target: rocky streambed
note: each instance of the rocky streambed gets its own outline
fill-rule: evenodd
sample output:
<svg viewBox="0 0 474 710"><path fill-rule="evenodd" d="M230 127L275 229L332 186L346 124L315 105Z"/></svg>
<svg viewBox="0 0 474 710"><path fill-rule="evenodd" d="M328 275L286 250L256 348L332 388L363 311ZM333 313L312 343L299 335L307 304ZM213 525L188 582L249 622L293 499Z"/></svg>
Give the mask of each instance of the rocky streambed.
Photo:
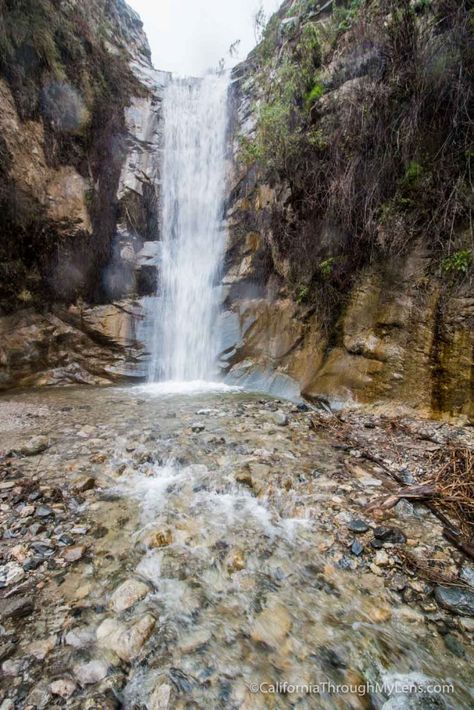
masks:
<svg viewBox="0 0 474 710"><path fill-rule="evenodd" d="M0 552L0 710L19 708L247 708L472 708L472 641L474 630L474 567L443 539L441 523L423 505L402 499L392 508L369 505L376 499L393 494L393 474L410 485L429 468L432 454L454 440L472 447L472 430L404 417L388 417L369 410L344 412L337 418L285 402L237 392L157 396L142 388L108 389L81 388L8 394L0 402Z"/></svg>

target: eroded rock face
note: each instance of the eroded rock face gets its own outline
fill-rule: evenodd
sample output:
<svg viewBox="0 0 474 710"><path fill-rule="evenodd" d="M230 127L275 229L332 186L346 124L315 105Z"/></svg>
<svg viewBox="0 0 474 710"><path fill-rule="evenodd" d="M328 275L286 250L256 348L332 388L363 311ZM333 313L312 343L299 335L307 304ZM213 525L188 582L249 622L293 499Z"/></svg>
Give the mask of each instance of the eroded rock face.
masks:
<svg viewBox="0 0 474 710"><path fill-rule="evenodd" d="M302 219L295 213L290 186L284 176L273 174L271 182L257 163L246 167L241 154L242 140L254 140L257 114L254 108L262 96L262 77L258 77L258 63L252 56L234 71L233 94L234 161L227 215L229 237L224 276L225 335L222 346L222 364L232 381L270 391L275 378L285 378L286 390L335 405L351 402L409 405L428 415L448 415L471 421L474 416L473 394L474 296L469 282L449 290L439 273L439 265L428 250L427 241L412 242L403 254L387 258L375 257L353 274L345 291L321 295L328 303L316 304L307 300L305 284L311 283L315 267L331 254L352 256L352 235L316 215ZM317 109L321 125L328 121L336 122L344 108L367 84L373 57L363 54L356 63L351 56L351 72L346 76L337 57L324 68L325 92ZM297 281L295 285L295 268L282 245L282 222L300 247ZM282 24L283 35L292 26Z"/></svg>
<svg viewBox="0 0 474 710"><path fill-rule="evenodd" d="M140 377L143 372L142 360L144 356L143 348L136 338L136 331L141 317L140 306L124 303L86 309L59 309L43 315L30 310L0 318L0 390L21 386L31 386L77 384L109 384L130 377Z"/></svg>

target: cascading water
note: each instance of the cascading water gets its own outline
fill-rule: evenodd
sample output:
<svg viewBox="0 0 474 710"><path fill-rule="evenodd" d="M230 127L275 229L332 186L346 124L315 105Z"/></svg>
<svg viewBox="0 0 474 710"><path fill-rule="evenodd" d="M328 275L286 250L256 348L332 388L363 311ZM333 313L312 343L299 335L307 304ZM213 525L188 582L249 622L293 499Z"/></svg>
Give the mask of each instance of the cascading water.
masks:
<svg viewBox="0 0 474 710"><path fill-rule="evenodd" d="M210 75L200 79L173 79L165 91L163 106L164 144L162 168L162 262L159 278L159 296L154 315L153 339L149 378L150 382L163 381L184 382L213 380L218 351L218 337L216 326L220 297L219 274L225 243L223 216L227 114L228 76L224 75Z"/></svg>

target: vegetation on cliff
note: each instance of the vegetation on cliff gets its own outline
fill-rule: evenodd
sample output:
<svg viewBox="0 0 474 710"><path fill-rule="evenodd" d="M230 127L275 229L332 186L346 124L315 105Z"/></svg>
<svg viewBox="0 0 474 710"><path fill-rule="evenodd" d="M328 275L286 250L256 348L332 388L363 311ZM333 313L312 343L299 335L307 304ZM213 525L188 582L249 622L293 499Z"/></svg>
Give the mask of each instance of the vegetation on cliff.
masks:
<svg viewBox="0 0 474 710"><path fill-rule="evenodd" d="M252 135L240 136L241 158L269 181L288 185L287 201L274 206L271 222L273 246L290 265L290 282L300 303L323 291L325 303L339 303L355 275L368 261L401 255L420 240L432 257L432 269L449 285L472 277L472 164L474 149L472 128L474 59L473 42L474 18L466 0L352 0L335 4L300 0L286 3L267 25L262 42L251 57L250 73L254 80L256 128Z"/></svg>

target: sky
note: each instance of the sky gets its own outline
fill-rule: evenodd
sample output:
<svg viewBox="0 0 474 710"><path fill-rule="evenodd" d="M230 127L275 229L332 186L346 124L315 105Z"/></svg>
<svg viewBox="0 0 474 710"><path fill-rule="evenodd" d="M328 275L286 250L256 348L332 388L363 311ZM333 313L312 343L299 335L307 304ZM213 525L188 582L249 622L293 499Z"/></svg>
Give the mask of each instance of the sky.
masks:
<svg viewBox="0 0 474 710"><path fill-rule="evenodd" d="M281 0L127 0L129 5L139 13L144 23L144 28L151 46L153 62L155 68L185 75L199 76L205 73L207 69L216 67L222 57L226 57L226 66L229 67L243 59L255 45L254 16L262 5L268 17L281 5ZM238 56L232 59L228 55L229 46L236 40L240 40L240 51Z"/></svg>

